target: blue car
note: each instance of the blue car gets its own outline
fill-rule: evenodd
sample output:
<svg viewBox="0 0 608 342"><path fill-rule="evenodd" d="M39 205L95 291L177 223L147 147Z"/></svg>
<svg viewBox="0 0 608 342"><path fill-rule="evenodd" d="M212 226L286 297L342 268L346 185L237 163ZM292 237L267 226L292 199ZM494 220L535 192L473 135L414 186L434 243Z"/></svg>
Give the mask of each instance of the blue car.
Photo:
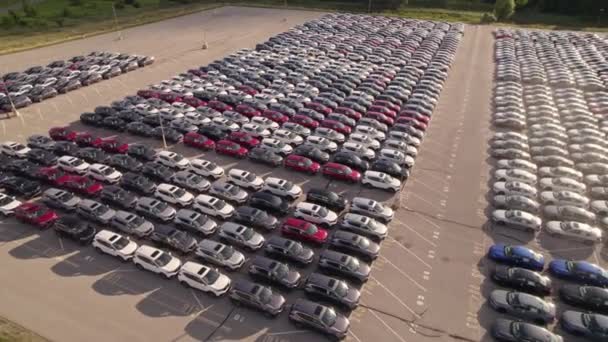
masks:
<svg viewBox="0 0 608 342"><path fill-rule="evenodd" d="M523 246L514 246L498 243L490 247L488 253L489 258L497 262L537 271L542 271L544 267L544 259L543 255Z"/></svg>
<svg viewBox="0 0 608 342"><path fill-rule="evenodd" d="M550 262L549 267L550 273L557 277L588 285L604 287L608 286L608 272L599 266L586 261L576 261L561 259L557 259Z"/></svg>

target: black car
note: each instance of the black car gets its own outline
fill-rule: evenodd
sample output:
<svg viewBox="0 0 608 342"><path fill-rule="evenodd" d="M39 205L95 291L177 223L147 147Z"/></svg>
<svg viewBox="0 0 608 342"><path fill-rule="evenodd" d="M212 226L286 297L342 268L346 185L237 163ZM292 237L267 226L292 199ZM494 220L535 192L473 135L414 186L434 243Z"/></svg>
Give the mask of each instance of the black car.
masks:
<svg viewBox="0 0 608 342"><path fill-rule="evenodd" d="M371 170L376 171L382 172L388 174L393 177L400 179L401 181L406 180L409 176L409 169L402 167L397 163L393 161L384 158L380 158L375 160L371 166Z"/></svg>
<svg viewBox="0 0 608 342"><path fill-rule="evenodd" d="M608 289L591 286L584 286L565 284L559 290L559 297L565 302L573 306L602 313L608 313Z"/></svg>
<svg viewBox="0 0 608 342"><path fill-rule="evenodd" d="M301 277L300 273L290 268L287 264L268 258L261 256L256 256L251 263L249 267L249 273L252 277L264 280L281 285L289 289L297 288L300 283Z"/></svg>
<svg viewBox="0 0 608 342"><path fill-rule="evenodd" d="M503 286L520 290L528 293L543 296L551 294L551 282L549 278L533 271L517 267L512 267L500 265L494 269L491 276L493 281Z"/></svg>
<svg viewBox="0 0 608 342"><path fill-rule="evenodd" d="M260 228L268 230L272 230L276 228L278 224L277 218L269 214L265 211L260 209L248 206L241 206L236 209L234 214L232 218L233 221L252 227L256 228Z"/></svg>
<svg viewBox="0 0 608 342"><path fill-rule="evenodd" d="M285 306L285 298L279 294L275 292L269 287L256 283L245 280L236 280L238 281L233 281L229 296L235 305L245 305L262 311L271 317L275 317L281 313Z"/></svg>
<svg viewBox="0 0 608 342"><path fill-rule="evenodd" d="M55 89L60 93L67 93L68 91L72 91L81 88L82 86L81 82L77 79L70 79L66 77L60 77L55 85Z"/></svg>
<svg viewBox="0 0 608 342"><path fill-rule="evenodd" d="M11 172L17 175L24 176L24 177L36 179L38 174L41 167L38 165L28 160L18 159L20 160L14 160L2 165L1 170Z"/></svg>
<svg viewBox="0 0 608 342"><path fill-rule="evenodd" d="M251 161L260 163L276 167L281 165L283 161L283 157L269 149L261 147L255 147L248 152L248 156Z"/></svg>
<svg viewBox="0 0 608 342"><path fill-rule="evenodd" d="M139 113L134 111L128 110L124 110L117 113L117 117L124 121L129 123L126 126L126 130L129 131L129 124L136 122L138 122L142 120L142 115ZM133 134L137 134L134 131Z"/></svg>
<svg viewBox="0 0 608 342"><path fill-rule="evenodd" d="M165 140L169 142L175 143L180 142L183 138L183 134L181 133L177 130L173 128L167 127L157 127L153 129L153 136L159 139L162 139L164 134L164 136Z"/></svg>
<svg viewBox="0 0 608 342"><path fill-rule="evenodd" d="M150 137L154 135L154 128L151 126L145 123L141 122L129 122L125 127L127 132L128 132L135 135L146 137Z"/></svg>
<svg viewBox="0 0 608 342"><path fill-rule="evenodd" d="M326 117L322 114L314 110L306 108L301 108L303 109L298 110L297 114L305 116L317 121L323 121L325 118Z"/></svg>
<svg viewBox="0 0 608 342"><path fill-rule="evenodd" d="M41 86L37 86L30 90L28 94L28 96L32 101L37 102L41 102L42 100L54 97L58 95L58 93L56 89L50 86L46 87Z"/></svg>
<svg viewBox="0 0 608 342"><path fill-rule="evenodd" d="M131 190L143 195L153 195L156 189L156 184L151 180L147 177L136 173L128 172L122 176L120 183L123 188Z"/></svg>
<svg viewBox="0 0 608 342"><path fill-rule="evenodd" d="M329 246L334 249L354 255L365 261L370 262L376 259L379 254L380 246L366 237L353 233L341 230L337 230L331 237Z"/></svg>
<svg viewBox="0 0 608 342"><path fill-rule="evenodd" d="M41 185L39 182L30 180L22 177L13 176L3 178L0 183L0 187L5 189L12 194L21 197L28 199L37 196L41 193Z"/></svg>
<svg viewBox="0 0 608 342"><path fill-rule="evenodd" d="M203 126L199 127L198 133L203 135L207 137L212 140L217 141L224 139L228 136L229 132L215 125L210 125L206 126Z"/></svg>
<svg viewBox="0 0 608 342"><path fill-rule="evenodd" d="M104 186L100 194L100 199L105 203L109 205L115 206L126 210L134 208L137 201L137 197L132 193L117 186L113 185L111 186Z"/></svg>
<svg viewBox="0 0 608 342"><path fill-rule="evenodd" d="M157 225L150 236L150 238L154 243L171 248L185 254L194 251L196 248L198 243L192 235L188 233L166 225Z"/></svg>
<svg viewBox="0 0 608 342"><path fill-rule="evenodd" d="M102 122L103 126L109 129L119 131L121 132L125 130L126 122L117 116L108 116L110 117L105 117Z"/></svg>
<svg viewBox="0 0 608 342"><path fill-rule="evenodd" d="M170 168L161 164L153 162L147 162L143 167L141 173L153 179L159 180L165 183L170 183L173 176L174 176L175 172Z"/></svg>
<svg viewBox="0 0 608 342"><path fill-rule="evenodd" d="M135 144L130 144L127 153L128 155L143 161L151 161L155 160L156 156L156 152L151 148L145 145L137 143L133 143Z"/></svg>
<svg viewBox="0 0 608 342"><path fill-rule="evenodd" d="M102 150L98 148L92 147L86 147L80 149L75 153L75 157L80 158L90 163L98 163L105 164L110 156Z"/></svg>
<svg viewBox="0 0 608 342"><path fill-rule="evenodd" d="M294 149L292 154L306 157L318 163L323 164L327 163L329 161L330 157L328 153L324 152L318 148L306 143L298 146Z"/></svg>
<svg viewBox="0 0 608 342"><path fill-rule="evenodd" d="M94 110L94 112L101 115L105 117L110 116L116 115L117 114L117 110L109 106L97 106Z"/></svg>
<svg viewBox="0 0 608 342"><path fill-rule="evenodd" d="M78 145L73 142L69 141L56 141L54 145L54 147L53 151L56 155L61 156L67 155L74 156L79 149Z"/></svg>
<svg viewBox="0 0 608 342"><path fill-rule="evenodd" d="M100 127L103 126L103 121L104 117L102 115L94 113L87 112L80 114L80 120L83 124Z"/></svg>
<svg viewBox="0 0 608 342"><path fill-rule="evenodd" d="M326 335L330 336L334 340L341 340L346 337L350 324L349 320L343 315L337 312L331 307L323 305L304 299L298 299L291 307L289 314L289 319L299 326L305 326L321 332Z"/></svg>
<svg viewBox="0 0 608 342"><path fill-rule="evenodd" d="M45 166L49 166L54 165L57 161L58 157L53 153L42 149L35 148L28 151L27 156L28 160L41 165Z"/></svg>
<svg viewBox="0 0 608 342"><path fill-rule="evenodd" d="M337 304L350 310L354 310L358 306L361 294L359 290L350 285L345 281L318 273L311 273L308 277L304 286L304 290L307 295L312 298L325 300Z"/></svg>
<svg viewBox="0 0 608 342"><path fill-rule="evenodd" d="M272 236L267 239L264 249L267 254L270 255L276 256L297 262L303 265L308 265L314 260L314 253L312 249L305 247L300 243L295 241L278 236Z"/></svg>
<svg viewBox="0 0 608 342"><path fill-rule="evenodd" d="M134 158L130 156L122 154L113 154L107 161L107 165L111 166L122 171L131 172L138 172L143 168L143 164Z"/></svg>
<svg viewBox="0 0 608 342"><path fill-rule="evenodd" d="M323 189L317 188L313 188L308 191L306 198L306 202L315 203L321 205L337 212L344 210L347 205L347 200L343 196L331 191Z"/></svg>
<svg viewBox="0 0 608 342"><path fill-rule="evenodd" d="M357 258L350 255L330 250L326 250L321 253L318 264L318 267L325 272L336 274L357 280L362 283L366 282L368 280L371 268L368 264L361 261Z"/></svg>
<svg viewBox="0 0 608 342"><path fill-rule="evenodd" d="M289 210L289 206L288 202L284 200L280 197L267 192L257 192L252 194L249 201L249 205L256 208L267 211L272 212L280 216L283 216L287 214Z"/></svg>
<svg viewBox="0 0 608 342"><path fill-rule="evenodd" d="M94 237L97 232L95 228L90 224L76 217L72 216L63 216L55 221L53 227L56 233L61 236L69 238L83 245L88 244L92 241Z"/></svg>
<svg viewBox="0 0 608 342"><path fill-rule="evenodd" d="M357 155L355 153L346 151L339 151L333 155L333 162L345 165L357 170L361 172L365 172L369 167L369 162L362 159Z"/></svg>

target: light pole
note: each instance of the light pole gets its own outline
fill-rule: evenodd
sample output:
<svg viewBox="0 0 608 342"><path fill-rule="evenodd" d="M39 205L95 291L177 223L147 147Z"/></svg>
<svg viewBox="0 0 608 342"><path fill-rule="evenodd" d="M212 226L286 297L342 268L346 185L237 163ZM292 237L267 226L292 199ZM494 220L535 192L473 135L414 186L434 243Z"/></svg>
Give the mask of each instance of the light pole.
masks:
<svg viewBox="0 0 608 342"><path fill-rule="evenodd" d="M372 0L369 0L368 3L368 13L371 13L372 5Z"/></svg>
<svg viewBox="0 0 608 342"><path fill-rule="evenodd" d="M597 25L600 26L601 24L601 18L603 15L605 11L605 8L601 8L600 11L600 12L598 16L598 20Z"/></svg>
<svg viewBox="0 0 608 342"><path fill-rule="evenodd" d="M158 115L161 131L163 144L164 150L167 150L167 146L164 129L163 121L159 111Z"/></svg>

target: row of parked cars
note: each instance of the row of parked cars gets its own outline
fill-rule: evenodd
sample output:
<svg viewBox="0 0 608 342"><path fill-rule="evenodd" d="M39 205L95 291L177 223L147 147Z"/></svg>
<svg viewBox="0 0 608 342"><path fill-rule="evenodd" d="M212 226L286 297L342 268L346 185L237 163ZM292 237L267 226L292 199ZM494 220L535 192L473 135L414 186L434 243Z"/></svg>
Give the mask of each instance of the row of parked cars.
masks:
<svg viewBox="0 0 608 342"><path fill-rule="evenodd" d="M581 241L592 245L603 241L603 228L608 226L604 180L608 171L608 147L602 123L608 108L604 68L608 68L608 62L595 46L599 38L592 34L583 34L500 29L495 32L496 42L496 77L493 122L496 129L490 148L492 156L497 159L494 172L492 222L506 227L535 232L540 231L564 241ZM509 290L494 290L488 299L489 305L497 311L532 323L498 319L493 326L492 333L498 339L510 341L542 336L548 341L562 341L561 337L539 326L553 323L557 316L555 303L541 298L551 295L553 285L549 277L540 273L546 267L543 254L523 246L496 244L489 249L488 257L507 266L498 266L492 271L491 279ZM608 296L608 271L595 264L585 261L553 259L547 268L549 275L578 284L563 284L559 290L559 299L583 311L567 310L561 313L560 325L565 332L595 340L603 340L608 326L608 312L603 304Z"/></svg>
<svg viewBox="0 0 608 342"><path fill-rule="evenodd" d="M60 60L54 61L45 66L33 66L21 72L10 72L0 76L0 112L9 112L13 107L18 108L26 107L34 102L40 102L46 99L96 83L154 63L154 57L110 52L93 52L86 56L75 56L67 60Z"/></svg>

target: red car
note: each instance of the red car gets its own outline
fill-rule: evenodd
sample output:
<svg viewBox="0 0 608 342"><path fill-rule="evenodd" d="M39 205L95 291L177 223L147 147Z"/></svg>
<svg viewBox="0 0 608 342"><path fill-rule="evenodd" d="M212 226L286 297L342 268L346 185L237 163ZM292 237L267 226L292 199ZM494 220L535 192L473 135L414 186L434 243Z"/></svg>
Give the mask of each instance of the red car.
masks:
<svg viewBox="0 0 608 342"><path fill-rule="evenodd" d="M243 85L236 87L236 89L241 91L246 94L252 96L258 93L258 91L253 88L249 86Z"/></svg>
<svg viewBox="0 0 608 342"><path fill-rule="evenodd" d="M264 110L261 116L262 116L276 122L281 125L286 122L289 121L289 117L277 111L271 110Z"/></svg>
<svg viewBox="0 0 608 342"><path fill-rule="evenodd" d="M319 127L319 122L309 117L302 115L294 115L290 120L290 121L301 125L308 128L313 129Z"/></svg>
<svg viewBox="0 0 608 342"><path fill-rule="evenodd" d="M44 167L39 169L36 175L36 178L52 184L57 185L62 183L66 181L69 177L73 175L66 172L56 167Z"/></svg>
<svg viewBox="0 0 608 342"><path fill-rule="evenodd" d="M25 202L15 209L15 217L20 221L34 225L41 228L47 228L51 226L59 217L56 212L41 204L29 202Z"/></svg>
<svg viewBox="0 0 608 342"><path fill-rule="evenodd" d="M281 230L282 234L286 236L294 238L302 241L311 242L318 244L323 244L327 240L328 236L327 230L320 228L313 224L303 220L295 218L288 218L283 224Z"/></svg>
<svg viewBox="0 0 608 342"><path fill-rule="evenodd" d="M308 108L316 111L322 114L327 115L331 113L332 112L331 108L328 107L320 103L314 102L308 102L304 104L305 108Z"/></svg>
<svg viewBox="0 0 608 342"><path fill-rule="evenodd" d="M96 146L100 144L102 139L100 138L95 137L91 134L87 132L78 132L77 134L76 132L76 137L74 140L76 144L82 147L87 147Z"/></svg>
<svg viewBox="0 0 608 342"><path fill-rule="evenodd" d="M322 174L326 177L338 180L342 180L354 183L358 183L361 178L361 174L347 166L342 164L334 163L331 162L324 165L322 170Z"/></svg>
<svg viewBox="0 0 608 342"><path fill-rule="evenodd" d="M127 143L122 142L115 138L104 138L100 139L96 139L93 143L93 147L98 147L105 151L109 153L118 153L123 154L127 153L129 146Z"/></svg>
<svg viewBox="0 0 608 342"><path fill-rule="evenodd" d="M250 106L241 104L236 107L236 112L237 112L249 118L251 118L255 116L260 116L261 112Z"/></svg>
<svg viewBox="0 0 608 342"><path fill-rule="evenodd" d="M410 117L414 118L419 121L423 122L427 124L430 122L430 117L427 116L418 112L410 110L404 110L399 113L399 117L405 116L406 117Z"/></svg>
<svg viewBox="0 0 608 342"><path fill-rule="evenodd" d="M350 134L352 129L348 126L340 122L339 121L326 119L326 120L321 121L320 126L321 127L331 128L332 129L338 132L346 135Z"/></svg>
<svg viewBox="0 0 608 342"><path fill-rule="evenodd" d="M183 98L183 102L195 108L202 106L206 106L207 104L207 102L201 100L195 97L191 96L186 96Z"/></svg>
<svg viewBox="0 0 608 342"><path fill-rule="evenodd" d="M147 89L143 90L139 90L137 93L137 95L146 99L153 98L160 98L160 93L156 91Z"/></svg>
<svg viewBox="0 0 608 342"><path fill-rule="evenodd" d="M175 93L161 93L159 97L158 98L164 101L169 103L178 102L182 102L182 98L179 94Z"/></svg>
<svg viewBox="0 0 608 342"><path fill-rule="evenodd" d="M216 143L216 151L218 154L222 154L234 157L245 158L248 152L248 150L237 143L229 140L221 140Z"/></svg>
<svg viewBox="0 0 608 342"><path fill-rule="evenodd" d="M77 135L78 134L74 131L73 131L66 127L54 127L49 130L49 136L54 140L59 141L63 140L68 141L74 141Z"/></svg>
<svg viewBox="0 0 608 342"><path fill-rule="evenodd" d="M61 186L78 193L89 196L94 196L100 193L103 189L103 185L88 178L84 176L69 176L67 177L63 177L57 181L57 185Z"/></svg>
<svg viewBox="0 0 608 342"><path fill-rule="evenodd" d="M303 156L295 155L290 155L285 158L284 163L285 168L291 169L296 171L308 173L313 175L317 173L320 168L320 164L312 161L312 160Z"/></svg>
<svg viewBox="0 0 608 342"><path fill-rule="evenodd" d="M384 106L377 105L373 105L368 108L368 112L378 112L383 114L393 119L397 116L397 112L388 108Z"/></svg>
<svg viewBox="0 0 608 342"><path fill-rule="evenodd" d="M212 150L216 147L214 141L198 133L194 132L189 132L184 136L183 141L184 144L193 147L205 150Z"/></svg>
<svg viewBox="0 0 608 342"><path fill-rule="evenodd" d="M390 110L395 112L395 114L399 112L400 108L401 107L391 102L384 100L377 100L372 103L373 107L374 106L386 107L387 108Z"/></svg>
<svg viewBox="0 0 608 342"><path fill-rule="evenodd" d="M404 116L401 116L396 119L395 123L398 124L408 124L420 130L425 131L428 127L429 126L425 123L416 119L416 118Z"/></svg>
<svg viewBox="0 0 608 342"><path fill-rule="evenodd" d="M189 69L188 72L189 73L199 77L206 75L205 72L204 72L199 69Z"/></svg>
<svg viewBox="0 0 608 342"><path fill-rule="evenodd" d="M365 116L376 120L389 126L391 126L394 124L394 120L386 115L382 113L378 112L367 112Z"/></svg>
<svg viewBox="0 0 608 342"><path fill-rule="evenodd" d="M233 110L233 107L223 102L215 100L213 100L208 102L207 106L211 108L220 112L228 111L229 110Z"/></svg>
<svg viewBox="0 0 608 342"><path fill-rule="evenodd" d="M255 138L251 135L245 132L244 132L236 131L238 132L233 132L228 136L228 140L235 142L244 147L248 149L254 148L255 147L260 144L260 140L259 140Z"/></svg>
<svg viewBox="0 0 608 342"><path fill-rule="evenodd" d="M338 107L334 112L336 113L345 115L357 121L361 119L362 117L361 113L358 112L350 108L344 107Z"/></svg>

